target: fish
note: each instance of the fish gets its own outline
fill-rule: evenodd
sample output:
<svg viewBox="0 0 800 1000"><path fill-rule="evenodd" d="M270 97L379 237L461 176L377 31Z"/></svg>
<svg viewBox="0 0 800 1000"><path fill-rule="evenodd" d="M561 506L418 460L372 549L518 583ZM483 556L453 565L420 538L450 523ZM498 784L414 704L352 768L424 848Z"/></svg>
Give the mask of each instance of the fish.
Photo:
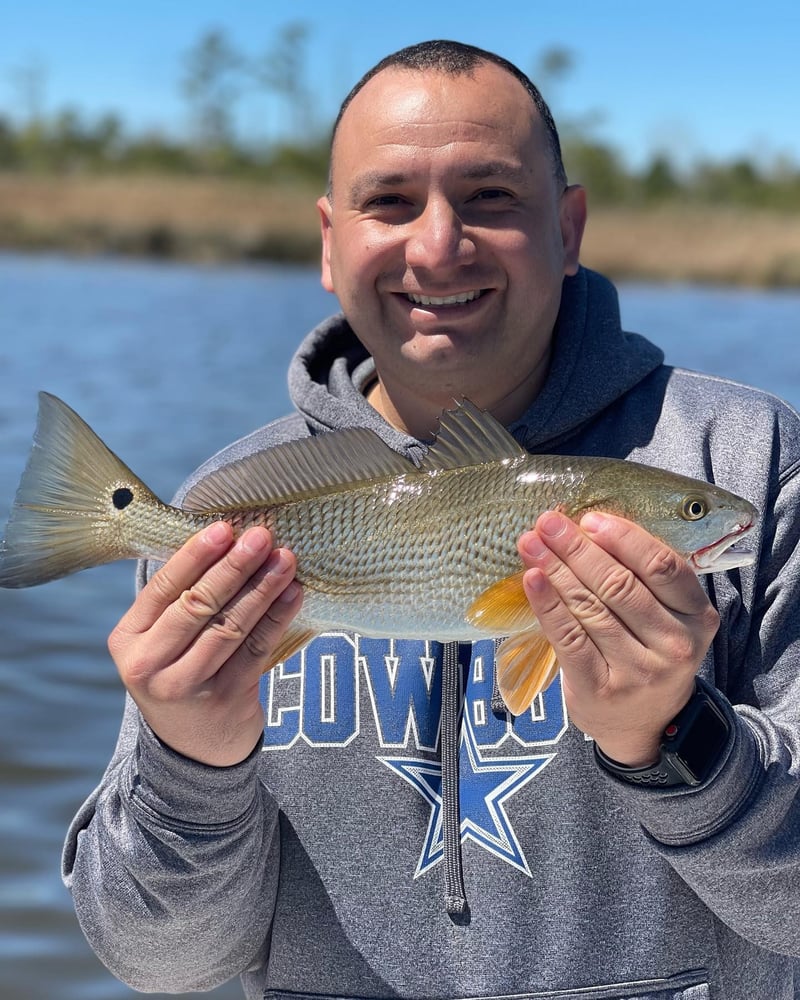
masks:
<svg viewBox="0 0 800 1000"><path fill-rule="evenodd" d="M557 509L576 521L588 510L606 511L633 520L681 554L699 575L751 565L755 555L738 544L754 526L758 513L750 502L714 485L632 461L614 458L531 454L490 414L464 399L442 413L435 437L418 465L393 450L368 428L355 428L325 433L283 444L235 460L190 487L179 507L162 502L105 444L76 412L54 395L42 391L33 443L0 546L0 588L31 587L108 562L127 559L166 560L195 533L218 519L230 522L237 536L253 524L270 528L276 545L293 550L304 595L303 606L263 670L282 662L324 631L347 630L369 637L468 642L488 638L496 639L496 679L507 708L514 716L526 711L559 671L556 658L525 597L517 540L545 510Z"/></svg>

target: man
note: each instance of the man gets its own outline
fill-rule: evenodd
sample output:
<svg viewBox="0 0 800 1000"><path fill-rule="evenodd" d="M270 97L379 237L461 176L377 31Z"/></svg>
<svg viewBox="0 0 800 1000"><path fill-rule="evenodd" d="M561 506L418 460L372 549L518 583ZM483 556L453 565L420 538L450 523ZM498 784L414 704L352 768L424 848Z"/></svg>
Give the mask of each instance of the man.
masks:
<svg viewBox="0 0 800 1000"><path fill-rule="evenodd" d="M701 582L671 550L628 521L591 513L577 525L550 511L519 542L528 600L557 652L562 674L525 714L513 719L492 703L493 647L326 635L261 679L261 668L302 603L292 557L256 527L235 541L225 524L208 527L152 576L109 640L130 698L117 751L101 786L76 817L65 851L65 874L87 937L114 972L141 990L203 990L240 973L247 997L493 997L790 998L796 996L792 956L800 954L800 827L797 796L800 711L796 601L800 437L796 415L772 396L665 366L657 347L620 329L614 288L578 264L586 211L583 190L565 182L556 129L539 93L514 67L494 55L454 43L432 42L389 56L346 99L334 133L330 190L320 201L323 286L336 293L344 312L311 332L291 365L290 388L298 412L240 441L197 472L192 482L240 455L312 433L363 424L410 458L419 457L441 410L462 395L494 413L529 450L632 457L735 488L761 510L755 566ZM688 738L665 764L660 746L668 739Z"/></svg>

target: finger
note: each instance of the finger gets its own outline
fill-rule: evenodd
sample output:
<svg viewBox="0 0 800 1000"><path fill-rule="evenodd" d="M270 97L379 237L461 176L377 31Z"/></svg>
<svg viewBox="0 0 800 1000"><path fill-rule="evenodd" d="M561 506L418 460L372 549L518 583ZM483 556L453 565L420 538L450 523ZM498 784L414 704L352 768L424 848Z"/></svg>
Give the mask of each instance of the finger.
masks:
<svg viewBox="0 0 800 1000"><path fill-rule="evenodd" d="M266 665L271 663L276 649L292 621L301 609L303 601L303 589L295 580L291 580L250 631L230 658L218 671L215 678L218 691L223 693L251 682L255 690L259 687Z"/></svg>
<svg viewBox="0 0 800 1000"><path fill-rule="evenodd" d="M178 662L187 677L199 681L215 672L241 643L269 605L276 599L293 577L295 569L294 558L284 550L272 550L271 536L263 529L249 529L230 550L168 608L149 632L163 650L164 662Z"/></svg>
<svg viewBox="0 0 800 1000"><path fill-rule="evenodd" d="M548 512L539 518L532 536L522 536L520 552L528 565L537 565L548 577L573 614L585 627L611 630L613 638L617 638L625 631L616 606L628 598L629 590L640 598L647 592L630 570L620 564L601 548L597 546L568 518L558 512Z"/></svg>
<svg viewBox="0 0 800 1000"><path fill-rule="evenodd" d="M201 576L195 575L207 559L202 551L204 531L196 540L202 550L198 554L192 540L177 555L186 557L177 560L177 569L169 563L154 576L140 596L142 609L139 600L110 636L109 646L115 659L128 667L127 672L132 683L177 661L201 632L245 586L254 573L265 564L271 553L272 541L269 532L262 528L250 528L231 546L232 532L228 531L228 548L218 544L213 533L210 543L218 557ZM124 662L130 655L130 641L138 639L134 664ZM154 621L150 617L159 609L163 609ZM285 582L275 589L275 596L283 588ZM151 588L153 593L149 600L145 591ZM179 590L181 583L186 583L185 589Z"/></svg>
<svg viewBox="0 0 800 1000"><path fill-rule="evenodd" d="M605 531L616 544L614 553L610 553L566 517L551 511L537 522L541 537L557 558L565 564L578 582L572 593L562 591L571 601L579 617L589 625L609 629L611 623L605 611L609 612L647 647L652 646L659 636L673 633L676 618L701 613L710 605L693 572L677 554L638 526L621 518L604 519ZM610 639L617 640L619 629L610 629ZM557 576L571 577L562 570ZM600 528L599 518L595 523Z"/></svg>
<svg viewBox="0 0 800 1000"><path fill-rule="evenodd" d="M632 639L620 622L575 575L562 559L551 550L537 529L522 536L520 540L520 553L529 568L522 579L525 592L542 629L553 647L560 666L575 673L577 686L589 692L603 686L608 678L608 660L600 645L622 647L625 642L632 643Z"/></svg>
<svg viewBox="0 0 800 1000"><path fill-rule="evenodd" d="M272 552L266 564L260 568L195 638L184 659L191 667L195 681L200 682L211 677L224 667L240 673L243 669L254 670L259 675L302 603L302 589L294 580L296 564L293 554L284 548Z"/></svg>
<svg viewBox="0 0 800 1000"><path fill-rule="evenodd" d="M575 615L548 573L543 568L533 567L523 575L523 586L540 626L552 645L560 664L575 663L580 665L583 675L593 674L601 680L607 671L605 659L594 638L583 622Z"/></svg>
<svg viewBox="0 0 800 1000"><path fill-rule="evenodd" d="M582 517L580 528L592 541L630 569L659 600L661 604L678 614L691 615L702 612L708 604L707 597L694 571L684 558L635 523L613 515L592 512Z"/></svg>
<svg viewBox="0 0 800 1000"><path fill-rule="evenodd" d="M539 565L545 568L562 596L610 664L627 661L647 672L658 659L695 669L718 627L718 617L692 570L681 557L634 523L607 515L589 524L608 532L610 553L564 516L552 512L537 521L539 543L546 555L539 558Z"/></svg>
<svg viewBox="0 0 800 1000"><path fill-rule="evenodd" d="M624 519L606 515L585 517L581 525L593 542L629 568L637 580L642 581L645 595L652 595L653 601L646 600L641 607L619 605L616 610L644 645L677 667L685 666L693 675L719 627L719 615L709 599L696 574L685 559L635 524Z"/></svg>
<svg viewBox="0 0 800 1000"><path fill-rule="evenodd" d="M125 632L140 633L146 632L179 597L186 590L194 585L201 577L232 546L234 535L231 525L223 521L217 521L197 533L154 574L139 594L134 604L119 622Z"/></svg>

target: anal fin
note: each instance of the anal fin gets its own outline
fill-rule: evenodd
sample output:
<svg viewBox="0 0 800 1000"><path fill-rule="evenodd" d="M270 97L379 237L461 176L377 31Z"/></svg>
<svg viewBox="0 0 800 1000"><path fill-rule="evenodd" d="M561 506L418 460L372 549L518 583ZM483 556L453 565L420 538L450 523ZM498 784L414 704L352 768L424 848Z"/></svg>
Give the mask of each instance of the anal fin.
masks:
<svg viewBox="0 0 800 1000"><path fill-rule="evenodd" d="M509 711L514 715L520 715L529 708L536 696L548 687L558 673L558 665L555 652L538 625L504 640L497 649L495 660L495 669L498 688Z"/></svg>
<svg viewBox="0 0 800 1000"><path fill-rule="evenodd" d="M264 666L263 673L266 673L279 663L284 662L296 652L305 646L318 634L317 630L293 624L292 623L274 651L270 661Z"/></svg>

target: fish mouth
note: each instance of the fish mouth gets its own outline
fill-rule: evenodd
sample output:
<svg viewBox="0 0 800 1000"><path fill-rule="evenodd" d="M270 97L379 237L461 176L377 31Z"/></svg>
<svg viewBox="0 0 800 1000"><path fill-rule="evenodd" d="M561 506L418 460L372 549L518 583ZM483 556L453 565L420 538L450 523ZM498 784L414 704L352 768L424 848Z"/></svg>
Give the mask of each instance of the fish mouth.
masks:
<svg viewBox="0 0 800 1000"><path fill-rule="evenodd" d="M405 297L412 305L440 307L445 306L464 305L475 301L485 294L486 289L474 289L443 296L437 296L411 292L403 293Z"/></svg>
<svg viewBox="0 0 800 1000"><path fill-rule="evenodd" d="M754 522L752 520L736 526L734 530L716 542L700 549L690 555L689 561L697 574L702 574L727 571L736 568L752 565L755 560L755 552L749 549L739 548L738 544L751 531Z"/></svg>

